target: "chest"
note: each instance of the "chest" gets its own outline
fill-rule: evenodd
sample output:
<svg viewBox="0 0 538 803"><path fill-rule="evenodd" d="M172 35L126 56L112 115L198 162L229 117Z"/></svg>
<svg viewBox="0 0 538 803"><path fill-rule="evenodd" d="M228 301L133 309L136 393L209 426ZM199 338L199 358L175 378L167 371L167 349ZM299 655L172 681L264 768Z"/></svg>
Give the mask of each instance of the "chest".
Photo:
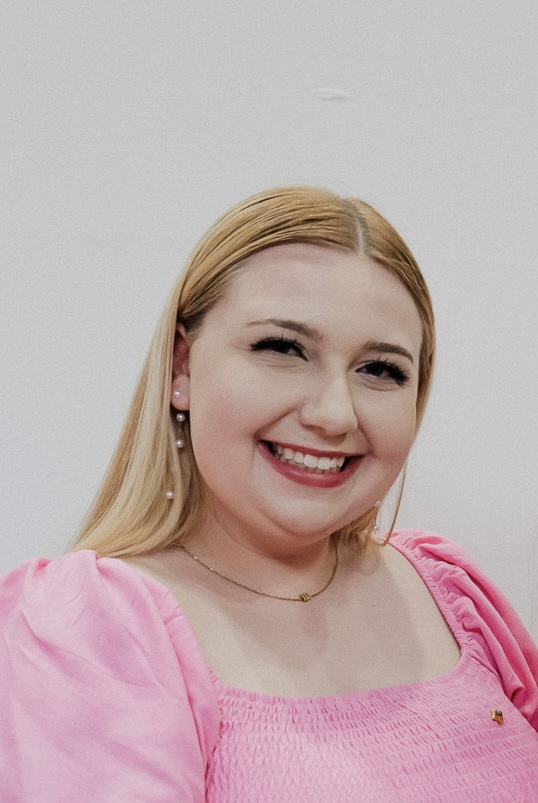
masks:
<svg viewBox="0 0 538 803"><path fill-rule="evenodd" d="M450 671L460 659L459 646L429 590L411 564L395 549L358 556L350 555L341 561L335 579L324 593L306 602L292 602L264 597L232 584L200 567L180 550L170 559L152 558L134 561L134 568L150 574L170 589L185 613L207 663L223 684L255 692L292 697L333 695L406 684L433 678Z"/></svg>
<svg viewBox="0 0 538 803"><path fill-rule="evenodd" d="M538 786L538 735L506 698L495 675L466 655L449 676L395 689L382 689L336 697L289 700L220 687L219 696L222 718L221 737L209 766L207 802L229 803L239 800L277 801L308 800L317 803L356 801L382 803L391 801L437 801L441 803L487 800L493 803L534 800ZM491 719L490 708L500 707L505 715L503 726Z"/></svg>
<svg viewBox="0 0 538 803"><path fill-rule="evenodd" d="M420 583L412 594L406 594L399 584L393 584L382 574L366 579L344 569L340 583L320 597L305 603L293 603L250 596L233 588L219 589L216 597L207 588L201 593L195 586L183 585L178 595L207 662L223 684L262 693L287 696L330 695L411 683L435 677L451 670L459 660L460 650L448 626L427 589Z"/></svg>

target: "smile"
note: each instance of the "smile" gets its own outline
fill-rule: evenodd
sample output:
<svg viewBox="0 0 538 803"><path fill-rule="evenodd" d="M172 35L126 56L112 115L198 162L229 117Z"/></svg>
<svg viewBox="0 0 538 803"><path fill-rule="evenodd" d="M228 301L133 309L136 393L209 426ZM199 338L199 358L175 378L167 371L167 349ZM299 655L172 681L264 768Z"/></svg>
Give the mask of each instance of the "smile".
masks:
<svg viewBox="0 0 538 803"><path fill-rule="evenodd" d="M324 474L331 473L335 474L340 472L349 458L345 455L326 455L318 456L302 451L296 451L290 447L286 447L276 443L267 443L273 455L282 462L304 470L309 473Z"/></svg>

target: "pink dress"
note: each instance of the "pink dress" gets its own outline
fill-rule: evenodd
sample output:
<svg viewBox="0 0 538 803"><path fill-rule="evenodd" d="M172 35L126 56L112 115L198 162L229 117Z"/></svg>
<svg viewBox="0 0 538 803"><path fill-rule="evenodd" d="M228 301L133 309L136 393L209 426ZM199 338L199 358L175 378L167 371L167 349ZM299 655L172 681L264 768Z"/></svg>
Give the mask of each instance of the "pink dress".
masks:
<svg viewBox="0 0 538 803"><path fill-rule="evenodd" d="M417 568L460 644L462 656L456 668L438 678L408 685L329 697L305 698L276 697L223 686L207 666L186 619L171 593L151 578L135 573L121 562L88 551L69 554L55 560L34 560L9 573L0 583L0 800L5 803L228 803L366 802L527 803L538 800L538 652L510 605L459 548L436 535L417 531L400 531L392 542ZM490 709L502 709L504 724L492 720Z"/></svg>

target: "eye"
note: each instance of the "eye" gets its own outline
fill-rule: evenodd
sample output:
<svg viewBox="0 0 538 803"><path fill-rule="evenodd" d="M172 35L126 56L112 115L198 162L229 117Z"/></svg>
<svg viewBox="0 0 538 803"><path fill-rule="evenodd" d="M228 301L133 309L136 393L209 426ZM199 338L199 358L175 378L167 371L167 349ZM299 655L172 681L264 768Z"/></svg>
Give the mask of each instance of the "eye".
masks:
<svg viewBox="0 0 538 803"><path fill-rule="evenodd" d="M273 352L284 355L298 356L304 359L304 351L301 345L295 340L283 336L279 337L273 337L265 338L251 345L251 351L266 351Z"/></svg>
<svg viewBox="0 0 538 803"><path fill-rule="evenodd" d="M388 382L392 381L401 386L405 385L410 380L410 374L399 366L387 360L380 359L369 362L362 366L359 371L377 379Z"/></svg>

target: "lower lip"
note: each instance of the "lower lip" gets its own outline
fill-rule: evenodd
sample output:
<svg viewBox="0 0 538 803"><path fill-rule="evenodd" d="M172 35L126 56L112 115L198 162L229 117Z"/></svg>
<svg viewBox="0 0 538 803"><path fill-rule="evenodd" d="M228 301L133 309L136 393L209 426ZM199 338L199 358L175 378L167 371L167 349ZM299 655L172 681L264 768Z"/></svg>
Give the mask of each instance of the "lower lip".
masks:
<svg viewBox="0 0 538 803"><path fill-rule="evenodd" d="M337 472L316 473L311 471L308 471L295 465L279 460L272 452L268 445L263 442L259 442L259 449L262 455L272 466L276 471L288 479L299 484L319 488L333 488L344 484L355 471L361 463L361 458L351 458L344 468Z"/></svg>

